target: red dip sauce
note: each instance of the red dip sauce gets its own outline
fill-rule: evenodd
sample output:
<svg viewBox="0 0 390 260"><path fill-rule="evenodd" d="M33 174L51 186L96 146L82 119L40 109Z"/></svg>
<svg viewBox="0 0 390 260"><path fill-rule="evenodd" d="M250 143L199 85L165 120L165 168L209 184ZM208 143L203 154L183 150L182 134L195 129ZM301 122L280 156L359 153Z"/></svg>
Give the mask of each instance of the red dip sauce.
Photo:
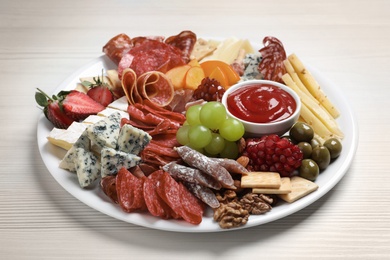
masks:
<svg viewBox="0 0 390 260"><path fill-rule="evenodd" d="M287 92L279 88L269 84L261 84L255 83L238 89L231 93L227 98L227 106L231 114L243 120L255 123L267 123L280 121L289 117L293 114L296 109L296 103L293 97Z"/></svg>

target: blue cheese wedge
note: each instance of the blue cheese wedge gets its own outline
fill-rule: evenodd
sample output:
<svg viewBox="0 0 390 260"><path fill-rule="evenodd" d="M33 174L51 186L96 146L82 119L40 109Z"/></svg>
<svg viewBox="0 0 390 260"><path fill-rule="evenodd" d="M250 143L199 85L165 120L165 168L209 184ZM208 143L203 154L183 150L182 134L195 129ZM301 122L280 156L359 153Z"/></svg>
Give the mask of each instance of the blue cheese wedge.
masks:
<svg viewBox="0 0 390 260"><path fill-rule="evenodd" d="M78 139L73 145L67 152L64 157L60 162L59 167L63 169L68 170L72 172L76 172L75 158L77 157L76 153L75 152L77 148L81 148L85 150L90 150L90 144L91 142L87 134L87 130L83 130L85 131L80 135Z"/></svg>
<svg viewBox="0 0 390 260"><path fill-rule="evenodd" d="M258 70L258 66L262 58L260 53L251 53L246 55L243 61L245 68L243 76L241 77L243 81L244 80L256 79L260 79L263 77L262 76Z"/></svg>
<svg viewBox="0 0 390 260"><path fill-rule="evenodd" d="M100 169L101 169L99 160L98 159L93 153L82 148L76 148L75 151L75 159L74 159L76 171L79 183L82 188L88 187L89 186L96 180L100 177Z"/></svg>
<svg viewBox="0 0 390 260"><path fill-rule="evenodd" d="M130 125L130 124L127 124L123 125L119 134L118 141L118 149L121 151L137 155L148 145L152 138L149 134L141 129L136 128Z"/></svg>
<svg viewBox="0 0 390 260"><path fill-rule="evenodd" d="M140 163L141 159L139 156L116 150L111 148L106 147L101 150L101 177L103 178L109 175L116 175L119 170L123 167L127 168L128 169L137 165Z"/></svg>
<svg viewBox="0 0 390 260"><path fill-rule="evenodd" d="M96 123L92 125L87 128L87 134L92 143L97 146L101 149L106 146L115 149L117 146L117 140L119 135L120 129L120 124L121 116L119 112L116 112Z"/></svg>

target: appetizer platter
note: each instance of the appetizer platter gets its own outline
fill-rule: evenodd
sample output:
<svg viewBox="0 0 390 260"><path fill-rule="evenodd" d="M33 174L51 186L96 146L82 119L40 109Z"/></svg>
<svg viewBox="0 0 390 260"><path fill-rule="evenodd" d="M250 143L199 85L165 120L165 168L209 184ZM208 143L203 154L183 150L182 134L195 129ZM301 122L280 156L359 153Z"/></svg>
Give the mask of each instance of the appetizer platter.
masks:
<svg viewBox="0 0 390 260"><path fill-rule="evenodd" d="M139 36L131 38L125 34L116 35L103 46L104 54L82 67L70 76L50 95L38 88L35 97L43 112L38 122L37 140L42 159L49 171L59 184L73 196L87 205L109 216L130 223L155 229L182 232L217 232L257 226L288 216L308 206L330 191L344 176L351 164L357 147L358 133L356 121L352 111L339 87L332 83L320 72L301 61L295 53L287 54L281 40L268 36L258 43L234 38L219 40L200 38L192 31L184 31L174 36Z"/></svg>

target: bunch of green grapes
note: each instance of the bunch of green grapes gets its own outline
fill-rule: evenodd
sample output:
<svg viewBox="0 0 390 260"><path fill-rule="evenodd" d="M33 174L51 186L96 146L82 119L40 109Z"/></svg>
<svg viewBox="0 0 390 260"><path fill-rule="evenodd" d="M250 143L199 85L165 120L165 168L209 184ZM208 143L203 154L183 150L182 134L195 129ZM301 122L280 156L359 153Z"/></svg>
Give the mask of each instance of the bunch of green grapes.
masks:
<svg viewBox="0 0 390 260"><path fill-rule="evenodd" d="M186 113L186 121L181 128L178 129L176 136L178 142L183 145L186 145L203 153L215 157L219 156L221 157L235 159L238 154L238 148L236 142L238 140L244 135L245 130L243 124L239 121L233 118L228 118L225 106L221 103L216 101L212 101L202 105L194 105L189 108Z"/></svg>

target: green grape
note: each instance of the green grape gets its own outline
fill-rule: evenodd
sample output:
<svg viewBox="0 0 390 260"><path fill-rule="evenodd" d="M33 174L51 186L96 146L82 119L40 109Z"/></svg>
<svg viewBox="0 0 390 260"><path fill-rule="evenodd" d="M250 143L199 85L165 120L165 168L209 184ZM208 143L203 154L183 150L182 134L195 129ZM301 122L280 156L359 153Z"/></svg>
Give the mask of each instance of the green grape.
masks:
<svg viewBox="0 0 390 260"><path fill-rule="evenodd" d="M245 129L242 123L236 119L232 118L227 118L223 123L219 129L219 132L222 137L229 141L236 141L240 139L244 134L245 133Z"/></svg>
<svg viewBox="0 0 390 260"><path fill-rule="evenodd" d="M184 145L188 144L189 142L188 132L190 127L189 125L183 125L183 126L179 128L176 134L176 138L179 143L179 144Z"/></svg>
<svg viewBox="0 0 390 260"><path fill-rule="evenodd" d="M212 155L216 155L218 154L224 149L225 145L225 139L220 136L220 135L216 133L212 133L212 138L210 142L204 149L208 154Z"/></svg>
<svg viewBox="0 0 390 260"><path fill-rule="evenodd" d="M193 149L194 150L195 150L203 154L205 153L204 148L199 148L195 147L190 144L185 145Z"/></svg>
<svg viewBox="0 0 390 260"><path fill-rule="evenodd" d="M212 138L212 133L210 129L202 125L194 125L196 126L191 126L188 131L188 133L189 143L190 147L200 148L204 148L205 146L209 144Z"/></svg>
<svg viewBox="0 0 390 260"><path fill-rule="evenodd" d="M221 157L223 158L234 159L234 160L237 159L239 153L238 146L236 142L225 141L225 146L223 150L221 151L220 156Z"/></svg>
<svg viewBox="0 0 390 260"><path fill-rule="evenodd" d="M193 125L191 126L202 124L200 123L199 114L202 107L201 105L193 105L188 108L186 112L186 120L189 125Z"/></svg>
<svg viewBox="0 0 390 260"><path fill-rule="evenodd" d="M226 109L222 103L216 101L212 101L203 105L200 111L199 117L201 124L211 129L219 129L219 128L226 119L227 114Z"/></svg>

